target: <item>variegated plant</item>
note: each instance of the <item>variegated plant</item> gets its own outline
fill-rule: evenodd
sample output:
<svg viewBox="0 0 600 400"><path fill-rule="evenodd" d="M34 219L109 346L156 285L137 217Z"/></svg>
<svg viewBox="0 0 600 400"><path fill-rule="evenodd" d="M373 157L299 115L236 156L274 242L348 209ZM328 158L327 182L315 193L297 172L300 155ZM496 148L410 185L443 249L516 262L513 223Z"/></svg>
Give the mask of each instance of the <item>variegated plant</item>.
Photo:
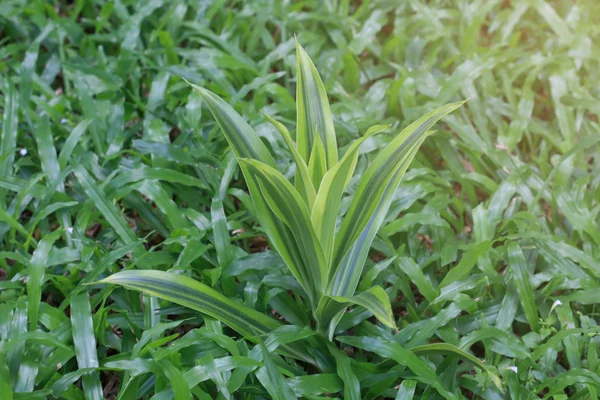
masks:
<svg viewBox="0 0 600 400"><path fill-rule="evenodd" d="M418 119L393 138L390 142L372 161L361 177L348 209L336 230L343 193L355 171L361 143L370 136L389 128L383 125L373 126L339 158L333 120L324 86L313 63L303 48L298 45L297 108L296 145L284 125L270 117L265 116L280 132L291 153L296 166L294 182L289 182L279 170L271 154L251 126L226 102L210 91L194 86L214 116L237 158L255 206L256 212L271 245L281 256L303 289L310 303L318 330L331 338L344 311L350 306L360 306L370 310L385 326L396 327L387 293L379 285L356 294L370 246L387 213L400 181L430 129L440 118L458 108L462 103L452 103L436 109ZM279 326L279 322L229 299L207 286L186 277L155 271L124 271L109 277L104 281L122 285L190 307L219 319L242 334L250 337L268 333ZM293 349L282 348L283 352L301 359L309 358Z"/></svg>

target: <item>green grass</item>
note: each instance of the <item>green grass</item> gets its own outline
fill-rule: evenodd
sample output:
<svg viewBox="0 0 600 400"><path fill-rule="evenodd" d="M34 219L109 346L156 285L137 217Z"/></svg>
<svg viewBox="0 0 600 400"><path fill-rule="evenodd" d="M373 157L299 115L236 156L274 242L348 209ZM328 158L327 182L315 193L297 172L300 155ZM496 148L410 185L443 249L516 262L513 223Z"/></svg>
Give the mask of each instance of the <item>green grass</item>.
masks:
<svg viewBox="0 0 600 400"><path fill-rule="evenodd" d="M28 2L0 1L0 397L8 399L159 399L364 398L597 399L600 391L599 335L600 271L600 4L596 1L371 1L241 2L129 1ZM379 285L386 290L397 330L380 323L367 309L355 305L341 317L331 340L317 331L304 290L269 244L233 153L201 97L185 80L222 96L252 126L275 159L279 171L292 180L296 164L287 144L261 111L281 121L296 136L296 60L294 34L314 61L329 96L340 156L374 124L391 124L390 131L368 138L361 147L355 173L339 206L345 214L370 162L404 128L437 106L470 98L467 103L438 123L405 175L370 251L357 294ZM272 330L263 335L239 334L223 322L182 306L112 285L94 283L122 270L166 271L190 278L223 295L225 305L254 310ZM297 359L298 346L311 353L310 359Z"/></svg>

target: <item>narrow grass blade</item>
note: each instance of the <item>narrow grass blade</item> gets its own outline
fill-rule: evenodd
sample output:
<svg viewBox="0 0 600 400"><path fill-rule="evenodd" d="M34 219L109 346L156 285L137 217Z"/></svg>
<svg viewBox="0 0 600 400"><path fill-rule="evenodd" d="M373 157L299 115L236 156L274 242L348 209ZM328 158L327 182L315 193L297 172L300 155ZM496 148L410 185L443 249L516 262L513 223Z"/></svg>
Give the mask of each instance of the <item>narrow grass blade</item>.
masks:
<svg viewBox="0 0 600 400"><path fill-rule="evenodd" d="M475 246L467 251L463 256L459 264L452 268L444 278L439 286L440 289L454 282L459 281L465 278L476 264L480 256L484 254L492 246L492 242L488 241L484 241L475 245Z"/></svg>
<svg viewBox="0 0 600 400"><path fill-rule="evenodd" d="M184 375L181 370L174 365L167 359L161 359L158 364L169 381L174 395L174 400L192 400L192 396L189 389L186 381Z"/></svg>
<svg viewBox="0 0 600 400"><path fill-rule="evenodd" d="M267 148L252 128L232 107L219 97L213 93L207 90L192 84L192 86L200 95L217 121L227 140L238 158L248 158L258 160L272 167L275 167L275 163Z"/></svg>
<svg viewBox="0 0 600 400"><path fill-rule="evenodd" d="M402 257L397 260L397 264L404 273L408 276L410 280L417 288L422 295L426 298L428 302L432 303L438 295L438 291L434 288L429 280L423 272L420 267L413 259L406 257Z"/></svg>
<svg viewBox="0 0 600 400"><path fill-rule="evenodd" d="M37 329L39 310L41 300L42 286L49 253L55 241L59 238L62 233L62 229L58 229L43 237L39 243L31 258L29 265L29 277L26 284L27 290L28 316L31 326L30 331Z"/></svg>
<svg viewBox="0 0 600 400"><path fill-rule="evenodd" d="M502 383L499 377L487 366L478 358L470 354L451 344L445 343L434 343L429 345L418 346L411 349L415 354L432 352L436 352L457 355L463 359L469 361L486 372L497 388L501 391L503 391L502 387Z"/></svg>
<svg viewBox="0 0 600 400"><path fill-rule="evenodd" d="M344 399L353 400L361 400L361 389L359 381L352 369L351 363L352 361L350 357L344 352L340 350L333 344L329 343L328 347L336 362L336 370L338 375L344 383Z"/></svg>
<svg viewBox="0 0 600 400"><path fill-rule="evenodd" d="M315 231L323 249L327 261L330 262L333 252L334 238L337 218L343 193L354 172L357 163L360 145L371 136L389 128L389 125L377 125L368 129L366 133L359 139L353 142L340 161L333 166L325 175L320 184L315 202L311 212L311 218Z"/></svg>
<svg viewBox="0 0 600 400"><path fill-rule="evenodd" d="M140 291L147 295L154 296L193 309L217 319L251 340L256 340L256 337L264 336L281 326L281 323L267 316L230 299L209 287L188 277L160 271L142 270L138 271L122 271L112 275L99 282L121 285L126 288ZM285 350L302 360L312 360L309 356L292 350L286 346Z"/></svg>
<svg viewBox="0 0 600 400"><path fill-rule="evenodd" d="M7 365L5 355L3 351L0 354L0 391L6 400L13 400L13 393L10 380L10 372Z"/></svg>
<svg viewBox="0 0 600 400"><path fill-rule="evenodd" d="M349 249L347 253L338 266L331 264L327 294L348 296L353 294L358 284L367 257L370 250L370 246L385 218L392 201L397 186L395 182L388 183L388 185L383 192L381 201L375 210L364 230L353 245ZM407 167L397 171L397 179L399 180ZM411 156L412 158L418 149L415 148ZM336 239L336 243L339 234L339 230Z"/></svg>
<svg viewBox="0 0 600 400"><path fill-rule="evenodd" d="M534 331L538 331L539 329L538 313L533 290L533 286L531 282L531 277L522 251L519 245L515 242L511 242L507 248L509 264L510 268L513 273L513 282L516 287L525 315L530 325Z"/></svg>
<svg viewBox="0 0 600 400"><path fill-rule="evenodd" d="M325 149L319 137L317 137L313 143L313 147L310 154L310 158L308 164L308 169L310 178L315 188L315 190L319 188L321 182L323 177L328 170L326 158L325 153Z"/></svg>
<svg viewBox="0 0 600 400"><path fill-rule="evenodd" d="M288 384L292 387L296 398L302 398L311 399L309 398L320 399L327 398L331 395L342 390L342 382L336 374L327 373L322 374L302 375L287 380Z"/></svg>
<svg viewBox="0 0 600 400"><path fill-rule="evenodd" d="M61 149L60 154L58 157L58 163L61 170L66 168L73 151L87 129L93 121L93 119L87 119L80 122L71 132Z"/></svg>
<svg viewBox="0 0 600 400"><path fill-rule="evenodd" d="M218 263L221 268L225 268L232 261L235 254L235 250L230 242L229 232L227 226L227 221L223 207L222 201L218 199L213 199L211 206L211 219L213 226L213 231L214 243L217 254Z"/></svg>
<svg viewBox="0 0 600 400"><path fill-rule="evenodd" d="M269 207L278 218L285 223L292 233L295 240L294 244L303 258L290 268L300 283L307 292L313 301L317 301L323 292L323 288L327 272L327 268L322 250L311 223L308 210L297 191L285 178L281 173L266 165L253 160L240 160L242 166L258 179L261 189L261 193ZM273 243L277 243L278 237L271 237L279 233L274 232L268 237Z"/></svg>
<svg viewBox="0 0 600 400"><path fill-rule="evenodd" d="M18 338L27 332L27 305L24 297L17 300L16 305L11 313L12 315L12 320L6 326L8 329L8 334L5 330L5 337L8 336L9 341L13 340ZM23 357L25 350L25 342L20 342L17 346L10 348L6 351L6 360L9 368L11 381L14 385L18 380L18 376L19 368L22 363Z"/></svg>
<svg viewBox="0 0 600 400"><path fill-rule="evenodd" d="M79 368L96 368L99 366L96 349L96 343L89 300L87 292L76 296L71 299L71 321L73 341L75 349L77 361ZM84 392L86 399L103 399L103 393L98 370L82 376L82 380Z"/></svg>
<svg viewBox="0 0 600 400"><path fill-rule="evenodd" d="M332 167L338 162L336 137L328 99L323 83L312 61L304 49L296 41L296 52L298 64L297 87L296 91L297 117L297 140L299 154L309 163L309 152L313 149L315 141L320 138L325 153L327 170Z"/></svg>
<svg viewBox="0 0 600 400"><path fill-rule="evenodd" d="M328 293L336 296L340 295L345 296L352 295L358 283L364 264L365 257L374 237L387 213L393 196L404 173L407 169L431 127L441 118L461 106L463 102L443 106L423 116L406 128L397 136L381 151L362 176L348 211L336 236L329 281Z"/></svg>
<svg viewBox="0 0 600 400"><path fill-rule="evenodd" d="M153 201L157 208L164 214L172 229L183 229L192 227L191 223L185 216L171 197L163 188L159 181L148 180L143 180L134 186L141 194Z"/></svg>
<svg viewBox="0 0 600 400"><path fill-rule="evenodd" d="M85 169L79 165L74 168L74 173L76 177L88 196L122 240L127 244L133 243L136 239L135 234L118 211L113 203L108 200L103 192L98 186L98 185Z"/></svg>
<svg viewBox="0 0 600 400"><path fill-rule="evenodd" d="M404 380L401 384L398 390L398 392L395 398L395 400L411 400L413 399L416 388L417 382L413 380Z"/></svg>
<svg viewBox="0 0 600 400"><path fill-rule="evenodd" d="M278 369L274 359L263 343L260 344L263 356L264 366L258 369L256 376L260 382L267 391L272 399L279 400L288 400L295 399L296 397Z"/></svg>
<svg viewBox="0 0 600 400"><path fill-rule="evenodd" d="M338 296L325 297L322 299L318 309L316 315L320 323L324 323L328 325L332 320L335 321L334 326L329 327L330 337L333 333L337 322L335 315L349 305L355 305L363 307L373 313L376 318L385 325L393 329L397 329L388 296L384 289L379 286L375 286L366 291L350 297ZM338 303L336 307L331 301Z"/></svg>
<svg viewBox="0 0 600 400"><path fill-rule="evenodd" d="M42 170L46 175L49 182L53 182L59 177L61 169L58 162L55 146L50 127L48 116L43 116L38 126L34 131L34 135L38 148L38 152L41 162ZM61 183L58 188L59 191L63 191L65 186Z"/></svg>
<svg viewBox="0 0 600 400"><path fill-rule="evenodd" d="M263 112L263 113L270 123L276 127L284 139L291 153L296 165L296 175L295 186L298 191L304 200L308 208L312 209L316 194L314 186L312 183L306 163L297 150L286 127L282 124Z"/></svg>
<svg viewBox="0 0 600 400"><path fill-rule="evenodd" d="M392 196L402 176L397 171L406 170L414 157L413 150L419 147L431 127L444 116L460 107L464 102L459 102L446 105L426 114L410 125L394 138L377 156L363 175L356 191L352 202L336 238L333 262L334 266L338 264L352 245L362 233L380 203L384 202L383 195L389 183L393 182Z"/></svg>
<svg viewBox="0 0 600 400"><path fill-rule="evenodd" d="M341 342L375 353L382 357L392 359L401 365L408 367L416 376L413 378L433 387L446 399L455 399L456 397L445 388L433 369L416 355L413 351L406 349L399 344L379 337L359 337L346 336L336 338Z"/></svg>
<svg viewBox="0 0 600 400"><path fill-rule="evenodd" d="M13 162L15 157L14 153L16 149L17 139L18 113L18 108L19 104L18 99L17 92L12 82L8 79L7 89L4 95L4 112L2 129L2 133L0 141L0 157L5 158L0 163L0 177L4 177L12 175ZM0 204L4 203L4 196L0 194ZM1 156L7 155L6 158Z"/></svg>
<svg viewBox="0 0 600 400"><path fill-rule="evenodd" d="M15 229L18 232L25 236L29 235L28 234L27 230L14 218L10 215L8 213L4 207L0 207L0 222L4 222L8 224L11 228Z"/></svg>

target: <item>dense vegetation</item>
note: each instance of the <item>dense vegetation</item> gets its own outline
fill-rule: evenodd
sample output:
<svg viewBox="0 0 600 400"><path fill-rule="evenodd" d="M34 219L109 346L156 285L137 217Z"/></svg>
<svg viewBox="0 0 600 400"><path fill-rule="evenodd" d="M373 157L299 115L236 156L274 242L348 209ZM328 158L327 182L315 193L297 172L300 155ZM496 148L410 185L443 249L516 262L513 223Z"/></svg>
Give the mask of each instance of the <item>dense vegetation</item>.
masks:
<svg viewBox="0 0 600 400"><path fill-rule="evenodd" d="M225 1L203 2L150 0L56 2L3 0L0 9L0 399L260 399L264 398L433 399L437 398L532 399L597 399L600 388L598 304L600 298L600 4L596 0L466 1ZM338 247L351 246L357 235L346 221L357 216L355 200L385 187L365 188L378 164L416 120L446 104L470 99L434 125L407 170L372 241L364 267L353 267L355 292L336 292L325 285L335 273L308 263L296 272L273 238L273 225L299 235L282 209L313 202L333 148L310 150L299 136L313 128L297 116L296 86L298 73L295 34L315 65L325 86L316 111L329 99L338 159L356 162L342 197L328 204L313 221L328 260L341 260ZM268 168L239 154L218 109L249 123L252 142ZM122 280L143 275L159 279L153 290ZM307 158L321 152L324 169ZM325 278L313 286L311 268ZM281 222L265 223L266 209ZM337 242L332 239L338 207Z"/></svg>

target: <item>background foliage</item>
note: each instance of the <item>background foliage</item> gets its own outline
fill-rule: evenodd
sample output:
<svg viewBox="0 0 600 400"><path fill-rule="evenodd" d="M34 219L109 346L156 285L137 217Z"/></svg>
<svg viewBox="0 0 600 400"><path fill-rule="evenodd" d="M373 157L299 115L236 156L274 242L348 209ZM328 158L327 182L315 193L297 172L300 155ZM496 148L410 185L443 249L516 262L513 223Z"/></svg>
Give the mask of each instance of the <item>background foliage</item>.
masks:
<svg viewBox="0 0 600 400"><path fill-rule="evenodd" d="M5 1L0 2L0 105L2 112L0 155L0 388L3 398L136 399L347 397L358 389L361 398L510 398L597 399L600 377L597 304L600 300L600 125L600 3L594 0L456 1L222 1ZM219 94L251 123L291 178L292 159L282 138L259 111L263 110L295 130L295 33L314 61L329 93L338 141L341 150L373 124L391 124L395 133L438 105L470 98L467 104L445 118L419 152L395 196L389 215L375 242L363 277L386 289L399 330L377 323L369 312L357 307L342 317L330 352L335 363L327 371L277 355L273 349L313 336L306 308L293 296L299 289L278 256L269 251L234 157L199 96L182 78ZM219 322L179 306L114 286L88 285L114 272L131 269L167 270L196 278L228 297L291 325L253 343L244 339ZM358 174L393 135L381 134L365 140L357 166ZM464 350L466 357L446 352L445 342ZM491 375L472 361L483 360Z"/></svg>

